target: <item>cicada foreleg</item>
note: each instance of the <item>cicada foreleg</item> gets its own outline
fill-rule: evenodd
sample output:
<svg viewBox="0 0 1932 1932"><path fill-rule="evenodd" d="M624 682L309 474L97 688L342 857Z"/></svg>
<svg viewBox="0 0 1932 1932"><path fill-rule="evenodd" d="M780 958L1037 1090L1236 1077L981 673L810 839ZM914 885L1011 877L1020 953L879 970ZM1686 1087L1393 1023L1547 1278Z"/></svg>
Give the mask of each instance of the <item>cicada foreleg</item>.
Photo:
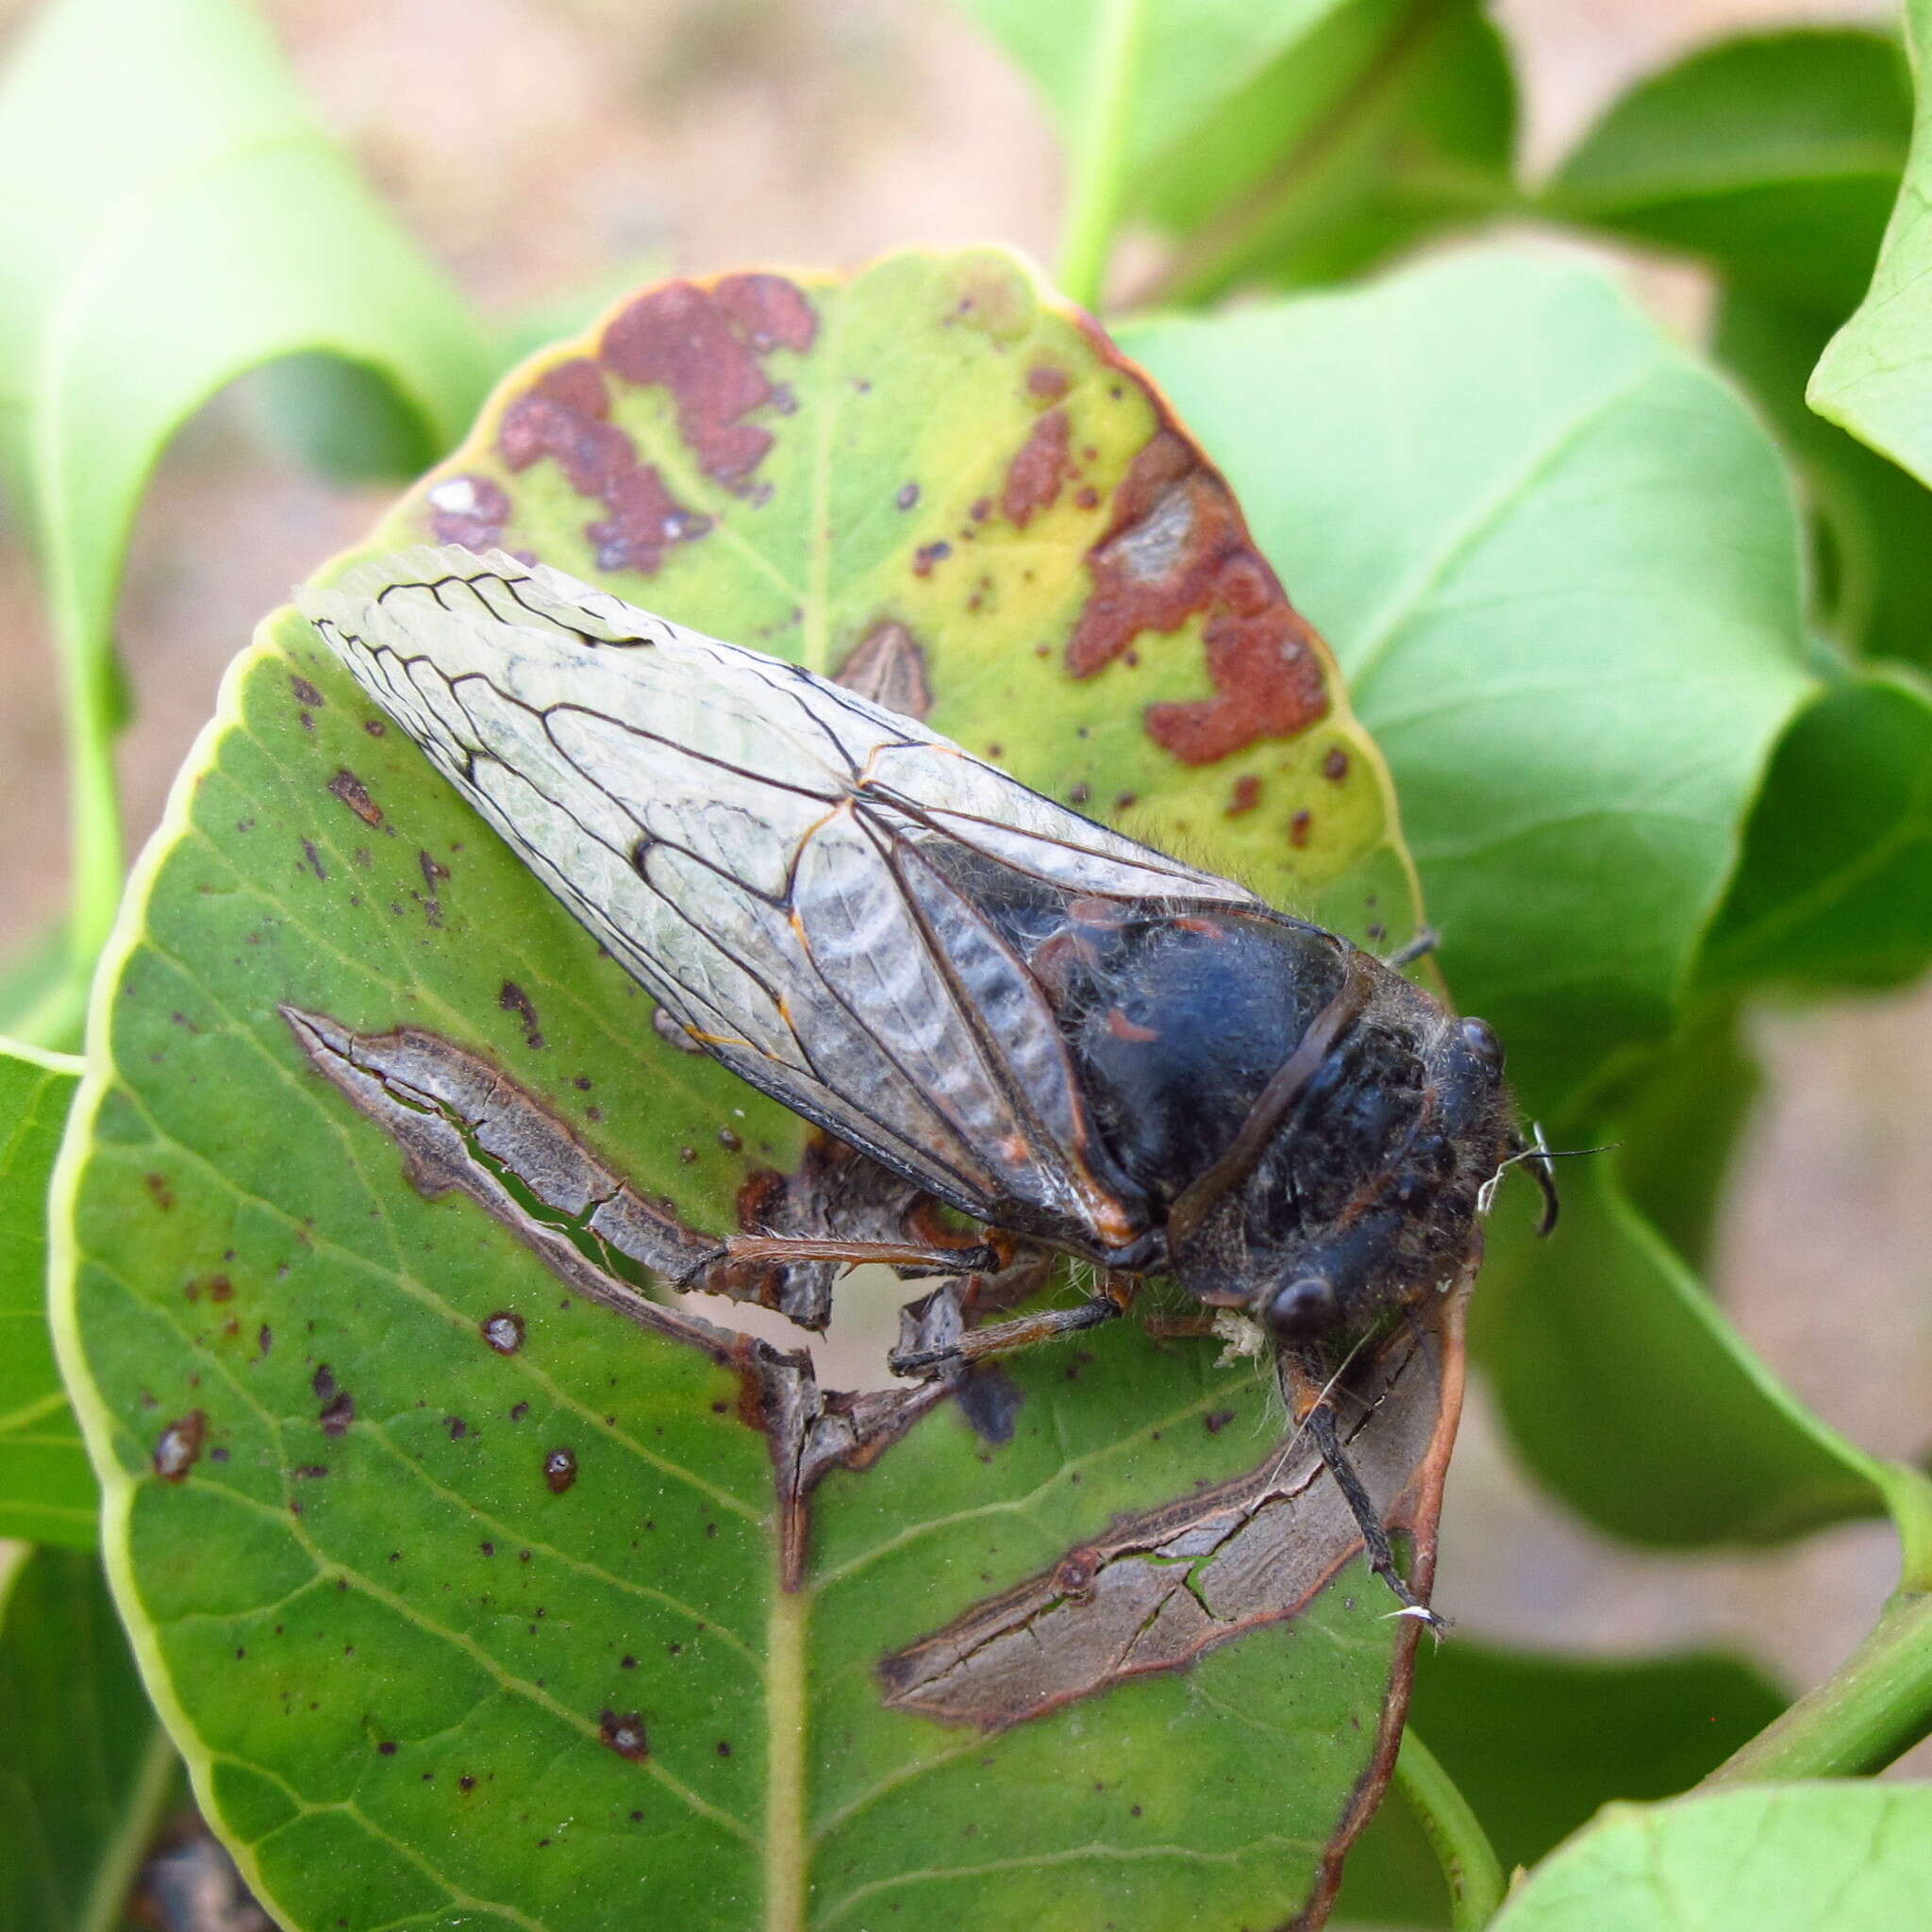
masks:
<svg viewBox="0 0 1932 1932"><path fill-rule="evenodd" d="M1092 1297L1072 1307L1049 1309L968 1331L944 1347L893 1350L887 1358L893 1373L904 1375L942 1374L1103 1324L1127 1312L1137 1285L1131 1277L1110 1274L1104 1277Z"/></svg>
<svg viewBox="0 0 1932 1932"><path fill-rule="evenodd" d="M1397 1567L1386 1526L1342 1443L1332 1401L1332 1384L1314 1374L1295 1355L1285 1350L1281 1358L1282 1388L1294 1420L1307 1429L1360 1532L1372 1571L1381 1578L1402 1607L1399 1613L1413 1616L1440 1636L1448 1625L1414 1592Z"/></svg>

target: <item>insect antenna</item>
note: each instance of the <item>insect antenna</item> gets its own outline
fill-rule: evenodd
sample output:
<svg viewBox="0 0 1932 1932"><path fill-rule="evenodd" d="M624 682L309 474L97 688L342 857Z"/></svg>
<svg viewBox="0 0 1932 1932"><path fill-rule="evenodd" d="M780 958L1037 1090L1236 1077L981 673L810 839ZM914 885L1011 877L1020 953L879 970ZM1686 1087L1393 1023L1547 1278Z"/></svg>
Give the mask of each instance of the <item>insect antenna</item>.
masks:
<svg viewBox="0 0 1932 1932"><path fill-rule="evenodd" d="M1476 1204L1478 1213L1485 1216L1491 1211L1497 1190L1508 1168L1523 1163L1537 1183L1544 1198L1544 1208L1536 1230L1539 1236L1548 1236L1557 1224L1560 1203L1550 1163L1558 1158L1576 1158L1612 1151L1622 1143L1609 1143L1580 1149L1551 1149L1545 1144L1540 1124L1532 1124L1533 1142L1522 1145L1506 1157L1478 1191Z"/></svg>

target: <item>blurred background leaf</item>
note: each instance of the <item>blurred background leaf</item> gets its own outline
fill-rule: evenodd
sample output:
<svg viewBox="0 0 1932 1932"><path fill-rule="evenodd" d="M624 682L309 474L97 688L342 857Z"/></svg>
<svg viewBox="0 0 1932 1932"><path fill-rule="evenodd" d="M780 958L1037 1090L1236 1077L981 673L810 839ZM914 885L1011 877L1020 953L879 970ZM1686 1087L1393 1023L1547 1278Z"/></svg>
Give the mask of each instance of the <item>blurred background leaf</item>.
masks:
<svg viewBox="0 0 1932 1932"><path fill-rule="evenodd" d="M1617 1660L1557 1657L1498 1648L1459 1636L1420 1657L1408 1717L1487 1826L1505 1870L1532 1864L1610 1800L1663 1798L1689 1789L1779 1713L1786 1698L1758 1670L1736 1657L1714 1651ZM1397 1785L1352 1853L1336 1915L1344 1921L1435 1927L1449 1924L1439 1863Z"/></svg>
<svg viewBox="0 0 1932 1932"><path fill-rule="evenodd" d="M1475 1351L1520 1456L1535 1479L1586 1520L1634 1543L1677 1548L1778 1542L1835 1521L1880 1512L1884 1501L1871 1461L1790 1396L1724 1319L1704 1287L1627 1195L1614 1152L1565 1164L1562 1221L1553 1237L1538 1241L1518 1215L1496 1216L1481 1293L1472 1310Z"/></svg>
<svg viewBox="0 0 1932 1932"><path fill-rule="evenodd" d="M1905 0L1906 36L1920 84L1909 158L1884 239L1872 284L1857 312L1830 341L1813 375L1809 394L1813 408L1895 460L1924 482L1932 482L1932 93L1923 85L1932 55L1932 0Z"/></svg>
<svg viewBox="0 0 1932 1932"><path fill-rule="evenodd" d="M92 1549L97 1538L97 1487L55 1362L45 1303L48 1180L81 1069L79 1061L0 1039L0 1535Z"/></svg>
<svg viewBox="0 0 1932 1932"><path fill-rule="evenodd" d="M1753 984L1821 991L1899 986L1922 974L1932 953L1932 693L1922 675L1900 666L1835 681L1800 714L1780 744L1750 823L1740 868L1706 942L1700 975L1707 985L1731 989Z"/></svg>
<svg viewBox="0 0 1932 1932"><path fill-rule="evenodd" d="M179 1789L178 1762L143 1691L97 1558L78 1551L0 1549L0 1925L8 1932L118 1932L126 1895L157 1823Z"/></svg>
<svg viewBox="0 0 1932 1932"><path fill-rule="evenodd" d="M1245 280L1291 285L1355 274L1444 223L1482 217L1511 202L1516 96L1506 43L1474 0L1295 0L1259 7L1249 0L1147 0L1127 116L1130 132L1120 158L1122 212L1160 231L1177 249L1141 298L1201 303ZM1023 0L964 0L1039 89L1061 131L1075 140L1088 110L1086 57L1104 0L1044 8Z"/></svg>
<svg viewBox="0 0 1932 1932"><path fill-rule="evenodd" d="M328 356L358 366L359 375L326 379L334 403L358 398L356 425L310 408L307 440L325 464L418 467L460 433L491 373L484 345L463 305L316 125L256 13L238 0L188 0L161 8L135 0L58 0L36 14L0 79L0 178L8 185L0 271L0 458L33 537L67 681L75 876L71 928L78 972L85 973L112 918L124 871L111 742L122 712L110 635L128 531L142 487L164 444L189 414L238 374L280 358ZM316 381L308 361L283 389Z"/></svg>
<svg viewBox="0 0 1932 1932"><path fill-rule="evenodd" d="M1889 1932L1920 1920L1932 1890L1932 1784L1835 1783L1780 1784L1696 1795L1660 1806L1613 1805L1538 1870L1491 1923L1498 1932Z"/></svg>

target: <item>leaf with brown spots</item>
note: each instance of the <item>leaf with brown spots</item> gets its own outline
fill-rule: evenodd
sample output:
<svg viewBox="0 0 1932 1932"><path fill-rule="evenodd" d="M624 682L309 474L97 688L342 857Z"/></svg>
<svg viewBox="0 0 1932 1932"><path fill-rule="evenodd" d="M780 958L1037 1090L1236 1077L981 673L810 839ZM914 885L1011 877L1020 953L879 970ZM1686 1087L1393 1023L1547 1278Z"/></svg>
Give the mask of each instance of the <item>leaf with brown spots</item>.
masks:
<svg viewBox="0 0 1932 1932"><path fill-rule="evenodd" d="M293 1927L465 1913L598 1932L617 1897L691 1928L862 1927L902 1907L909 1922L1260 1925L1316 1909L1383 1774L1413 1638L1288 1448L1270 1377L1207 1337L1157 1338L1131 1321L946 1389L853 1388L758 1302L816 1321L829 1280L802 1269L733 1276L709 1244L752 1225L899 1225L930 1245L962 1233L656 1024L650 1001L370 706L307 626L279 613L239 665L138 883L65 1191L64 1321L150 1671L251 1886ZM1065 799L1361 936L1418 920L1384 773L1315 638L1256 552L1233 498L1139 370L1008 256L896 256L847 280L748 275L650 290L508 380L460 451L402 501L367 547L457 540L536 555L689 625L846 675ZM1307 1504L1295 1572L1224 1589L1216 1569L1193 1637L1114 1670L1086 1636L1087 1666L991 1735L881 1685L879 1667L1157 1518L1185 1541L1223 1504L1246 1524L1226 1549L1262 1552ZM1456 1378L1453 1354L1394 1396L1364 1381L1361 1449L1424 1575ZM199 1411L200 1454L175 1482L154 1474L156 1438ZM934 1345L966 1319L953 1291L924 1295L908 1320ZM1102 1562L1095 1618L1119 1574L1158 1567L1167 1542ZM847 1283L836 1307L889 1308L888 1283ZM219 1273L233 1293L220 1309L181 1291ZM989 1303L1039 1286L995 1276Z"/></svg>

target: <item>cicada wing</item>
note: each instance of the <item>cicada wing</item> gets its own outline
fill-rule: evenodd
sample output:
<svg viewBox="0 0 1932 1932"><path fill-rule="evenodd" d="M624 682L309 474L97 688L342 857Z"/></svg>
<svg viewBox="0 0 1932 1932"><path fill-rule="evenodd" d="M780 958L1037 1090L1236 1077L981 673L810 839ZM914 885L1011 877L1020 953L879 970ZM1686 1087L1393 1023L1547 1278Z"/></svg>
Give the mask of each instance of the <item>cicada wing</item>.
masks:
<svg viewBox="0 0 1932 1932"><path fill-rule="evenodd" d="M1141 1232L1130 1194L1092 1144L1073 1066L1046 998L990 918L928 856L935 841L960 843L1074 894L1255 905L1251 894L1082 820L921 726L792 665L683 629L551 571L455 549L411 551L356 566L334 587L303 591L300 606L358 679L548 886L692 1036L755 1085L970 1213L1104 1253Z"/></svg>

